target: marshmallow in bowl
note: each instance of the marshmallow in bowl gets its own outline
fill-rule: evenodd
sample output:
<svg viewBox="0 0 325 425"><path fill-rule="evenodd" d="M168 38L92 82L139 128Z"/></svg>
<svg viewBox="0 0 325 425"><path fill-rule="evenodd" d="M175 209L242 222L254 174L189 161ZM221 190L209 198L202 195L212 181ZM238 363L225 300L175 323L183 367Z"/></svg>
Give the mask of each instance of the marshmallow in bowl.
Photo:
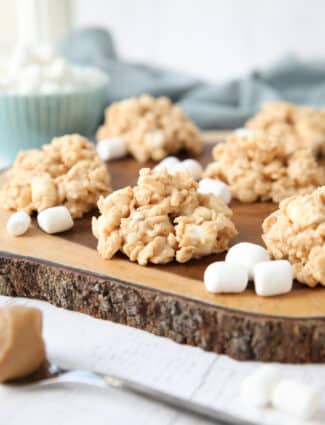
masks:
<svg viewBox="0 0 325 425"><path fill-rule="evenodd" d="M79 68L71 65L67 62L49 46L18 46L13 55L10 62L5 67L0 70L0 94L7 94L30 95L45 94L68 93L76 91L91 89L102 83L103 79L105 78L101 72L93 68Z"/></svg>
<svg viewBox="0 0 325 425"><path fill-rule="evenodd" d="M198 192L203 194L207 194L211 193L221 199L224 203L229 204L231 201L231 195L230 186L221 181L216 179L204 178L199 182L198 188Z"/></svg>

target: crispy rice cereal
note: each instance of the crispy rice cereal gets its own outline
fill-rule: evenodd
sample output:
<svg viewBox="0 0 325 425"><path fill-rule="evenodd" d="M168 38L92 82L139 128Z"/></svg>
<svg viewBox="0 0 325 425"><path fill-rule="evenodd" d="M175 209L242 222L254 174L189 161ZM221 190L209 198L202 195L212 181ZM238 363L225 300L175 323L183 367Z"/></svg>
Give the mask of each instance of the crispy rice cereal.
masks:
<svg viewBox="0 0 325 425"><path fill-rule="evenodd" d="M212 194L204 195L197 192L197 184L187 172L179 172L174 175L168 174L165 168L159 171L155 171L145 168L140 170L138 181L135 187L126 187L98 200L98 205L101 215L92 222L93 232L98 241L98 250L101 256L109 260L120 250L127 255L131 261L136 261L143 266L149 262L157 264L167 263L175 259L181 263L187 262L191 259L223 251L227 249L230 239L237 234L234 224L231 220L232 212L224 203Z"/></svg>
<svg viewBox="0 0 325 425"><path fill-rule="evenodd" d="M13 166L7 173L7 182L0 194L2 205L5 209L24 211L30 214L34 211L40 211L56 205L65 205L70 211L73 217L80 217L96 206L97 201L100 195L105 195L109 193L110 177L105 164L98 157L94 146L85 138L79 135L68 135L58 138L54 138L51 144L45 145L39 150L24 151L19 153Z"/></svg>
<svg viewBox="0 0 325 425"><path fill-rule="evenodd" d="M290 153L294 152L298 149L309 148L316 154L320 152L325 152L325 110L319 110L295 105L283 102L277 102L265 105L259 113L249 120L246 124L246 128L254 130L261 130L282 140L286 148L286 152Z"/></svg>
<svg viewBox="0 0 325 425"><path fill-rule="evenodd" d="M278 259L288 259L293 266L294 274L295 278L301 282L311 287L315 286L319 283L325 286L325 185L314 191L312 194L295 196L284 200L279 204L279 209L265 219L263 225L263 239L272 257Z"/></svg>
<svg viewBox="0 0 325 425"><path fill-rule="evenodd" d="M97 140L101 140L106 138L123 137L127 145L129 152L140 162L144 162L150 159L158 161L169 154L174 153L184 149L195 155L201 151L202 147L199 131L192 121L186 116L179 106L172 103L168 98L164 97L154 98L148 95L144 95L137 98L132 98L122 101L113 103L110 107L106 109L104 125L99 128L97 132Z"/></svg>
<svg viewBox="0 0 325 425"><path fill-rule="evenodd" d="M309 193L319 186L325 183L325 172L322 167L317 164L310 150L303 149L287 155L284 145L278 138L270 136L261 131L255 131L249 136L234 133L228 138L227 142L216 146L213 151L214 162L209 165L204 173L206 177L219 179L230 185L233 196L243 202L253 202L259 200L265 201L270 200L277 202L289 196L299 193Z"/></svg>

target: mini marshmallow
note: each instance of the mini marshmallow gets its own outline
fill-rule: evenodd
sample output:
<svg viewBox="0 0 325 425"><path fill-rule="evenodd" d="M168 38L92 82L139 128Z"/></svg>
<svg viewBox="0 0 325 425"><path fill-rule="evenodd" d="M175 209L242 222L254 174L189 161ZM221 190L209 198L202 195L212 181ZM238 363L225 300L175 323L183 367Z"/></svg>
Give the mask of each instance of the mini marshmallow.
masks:
<svg viewBox="0 0 325 425"><path fill-rule="evenodd" d="M243 401L247 404L253 407L264 407L270 404L272 396L273 391L280 379L280 375L279 371L277 367L273 365L265 365L256 369L252 374L248 376L242 381L240 390L240 394Z"/></svg>
<svg viewBox="0 0 325 425"><path fill-rule="evenodd" d="M26 212L20 211L17 212L13 213L8 220L6 225L7 231L10 236L20 236L26 233L31 223L31 218Z"/></svg>
<svg viewBox="0 0 325 425"><path fill-rule="evenodd" d="M72 228L74 223L69 210L64 206L59 206L55 207L52 207L44 210L38 214L37 219L38 224L41 229L45 232L51 234L63 232Z"/></svg>
<svg viewBox="0 0 325 425"><path fill-rule="evenodd" d="M252 136L252 131L248 129L244 128L239 128L235 130L235 134L238 134L236 135L244 137L248 138Z"/></svg>
<svg viewBox="0 0 325 425"><path fill-rule="evenodd" d="M312 417L318 409L319 403L319 397L317 392L313 388L306 384L290 379L281 379L272 391L272 404L274 408L299 417L305 419Z"/></svg>
<svg viewBox="0 0 325 425"><path fill-rule="evenodd" d="M198 187L198 192L200 193L207 194L211 193L221 199L224 203L229 204L231 201L231 193L229 185L228 185L221 181L216 179L205 178L201 180L200 181Z"/></svg>
<svg viewBox="0 0 325 425"><path fill-rule="evenodd" d="M201 164L196 160L190 159L188 159L181 162L182 167L191 174L194 180L198 180L202 177L203 171Z"/></svg>
<svg viewBox="0 0 325 425"><path fill-rule="evenodd" d="M261 262L269 261L270 259L269 255L266 249L259 245L251 243L245 242L241 242L231 247L227 253L225 259L226 263L236 264L234 265L240 264L248 269L249 279L253 279L254 275L254 266Z"/></svg>
<svg viewBox="0 0 325 425"><path fill-rule="evenodd" d="M155 171L159 171L163 168L166 168L169 173L174 171L172 170L181 163L180 162L178 158L174 156L168 156L158 163L154 168Z"/></svg>
<svg viewBox="0 0 325 425"><path fill-rule="evenodd" d="M235 267L231 264L220 261L221 262L215 262L209 265L206 269L204 273L204 280L205 286L208 292L215 293L237 293L242 292L246 289L248 281L248 276L247 269L239 265Z"/></svg>
<svg viewBox="0 0 325 425"><path fill-rule="evenodd" d="M164 134L163 132L159 130L156 130L145 134L144 140L145 144L152 148L158 149L162 147L164 143Z"/></svg>
<svg viewBox="0 0 325 425"><path fill-rule="evenodd" d="M36 45L30 46L19 46L14 53L10 62L0 70L7 84L0 84L0 93L11 93L25 95L33 94L34 95L41 94L66 93L82 90L96 86L106 79L99 70L73 66L57 53L49 46Z"/></svg>
<svg viewBox="0 0 325 425"><path fill-rule="evenodd" d="M127 155L127 147L126 143L124 139L120 137L114 137L116 138L104 139L99 141L96 146L97 153L102 160L104 161L116 159L124 157Z"/></svg>
<svg viewBox="0 0 325 425"><path fill-rule="evenodd" d="M254 273L255 289L257 294L261 296L271 296L283 294L290 292L292 288L293 280L293 273L291 264L286 260L277 260L271 261L261 262L255 265L254 269Z"/></svg>

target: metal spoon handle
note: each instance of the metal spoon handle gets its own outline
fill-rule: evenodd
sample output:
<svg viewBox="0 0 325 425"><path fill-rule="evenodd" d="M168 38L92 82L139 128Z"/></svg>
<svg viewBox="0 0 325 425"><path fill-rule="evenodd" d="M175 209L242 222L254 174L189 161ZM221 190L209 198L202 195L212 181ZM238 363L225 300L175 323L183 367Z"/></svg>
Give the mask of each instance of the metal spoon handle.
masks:
<svg viewBox="0 0 325 425"><path fill-rule="evenodd" d="M221 425L258 425L240 418L210 407L201 404L194 401L184 399L136 382L130 380L109 375L101 375L105 382L111 386L117 388L140 395L151 400L157 401L171 407L175 408L180 411L186 412L192 415L196 415L197 416Z"/></svg>

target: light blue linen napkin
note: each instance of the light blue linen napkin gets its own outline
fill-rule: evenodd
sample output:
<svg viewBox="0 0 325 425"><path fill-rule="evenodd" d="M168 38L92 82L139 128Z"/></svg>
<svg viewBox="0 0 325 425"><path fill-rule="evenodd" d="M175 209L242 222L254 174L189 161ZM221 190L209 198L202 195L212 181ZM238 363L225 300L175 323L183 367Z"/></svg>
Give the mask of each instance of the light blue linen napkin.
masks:
<svg viewBox="0 0 325 425"><path fill-rule="evenodd" d="M215 83L208 83L194 78L189 75L148 65L129 62L120 57L116 51L112 37L108 31L97 28L89 28L75 31L68 34L60 46L60 50L67 59L76 64L98 67L110 75L110 83L107 95L107 105L113 101L145 93L149 93L155 96L164 95L179 103L190 117L203 129L226 129L239 127L267 101L284 100L294 103L325 107L325 63L304 62L292 56L285 57L267 69L252 72L241 78L227 82Z"/></svg>

